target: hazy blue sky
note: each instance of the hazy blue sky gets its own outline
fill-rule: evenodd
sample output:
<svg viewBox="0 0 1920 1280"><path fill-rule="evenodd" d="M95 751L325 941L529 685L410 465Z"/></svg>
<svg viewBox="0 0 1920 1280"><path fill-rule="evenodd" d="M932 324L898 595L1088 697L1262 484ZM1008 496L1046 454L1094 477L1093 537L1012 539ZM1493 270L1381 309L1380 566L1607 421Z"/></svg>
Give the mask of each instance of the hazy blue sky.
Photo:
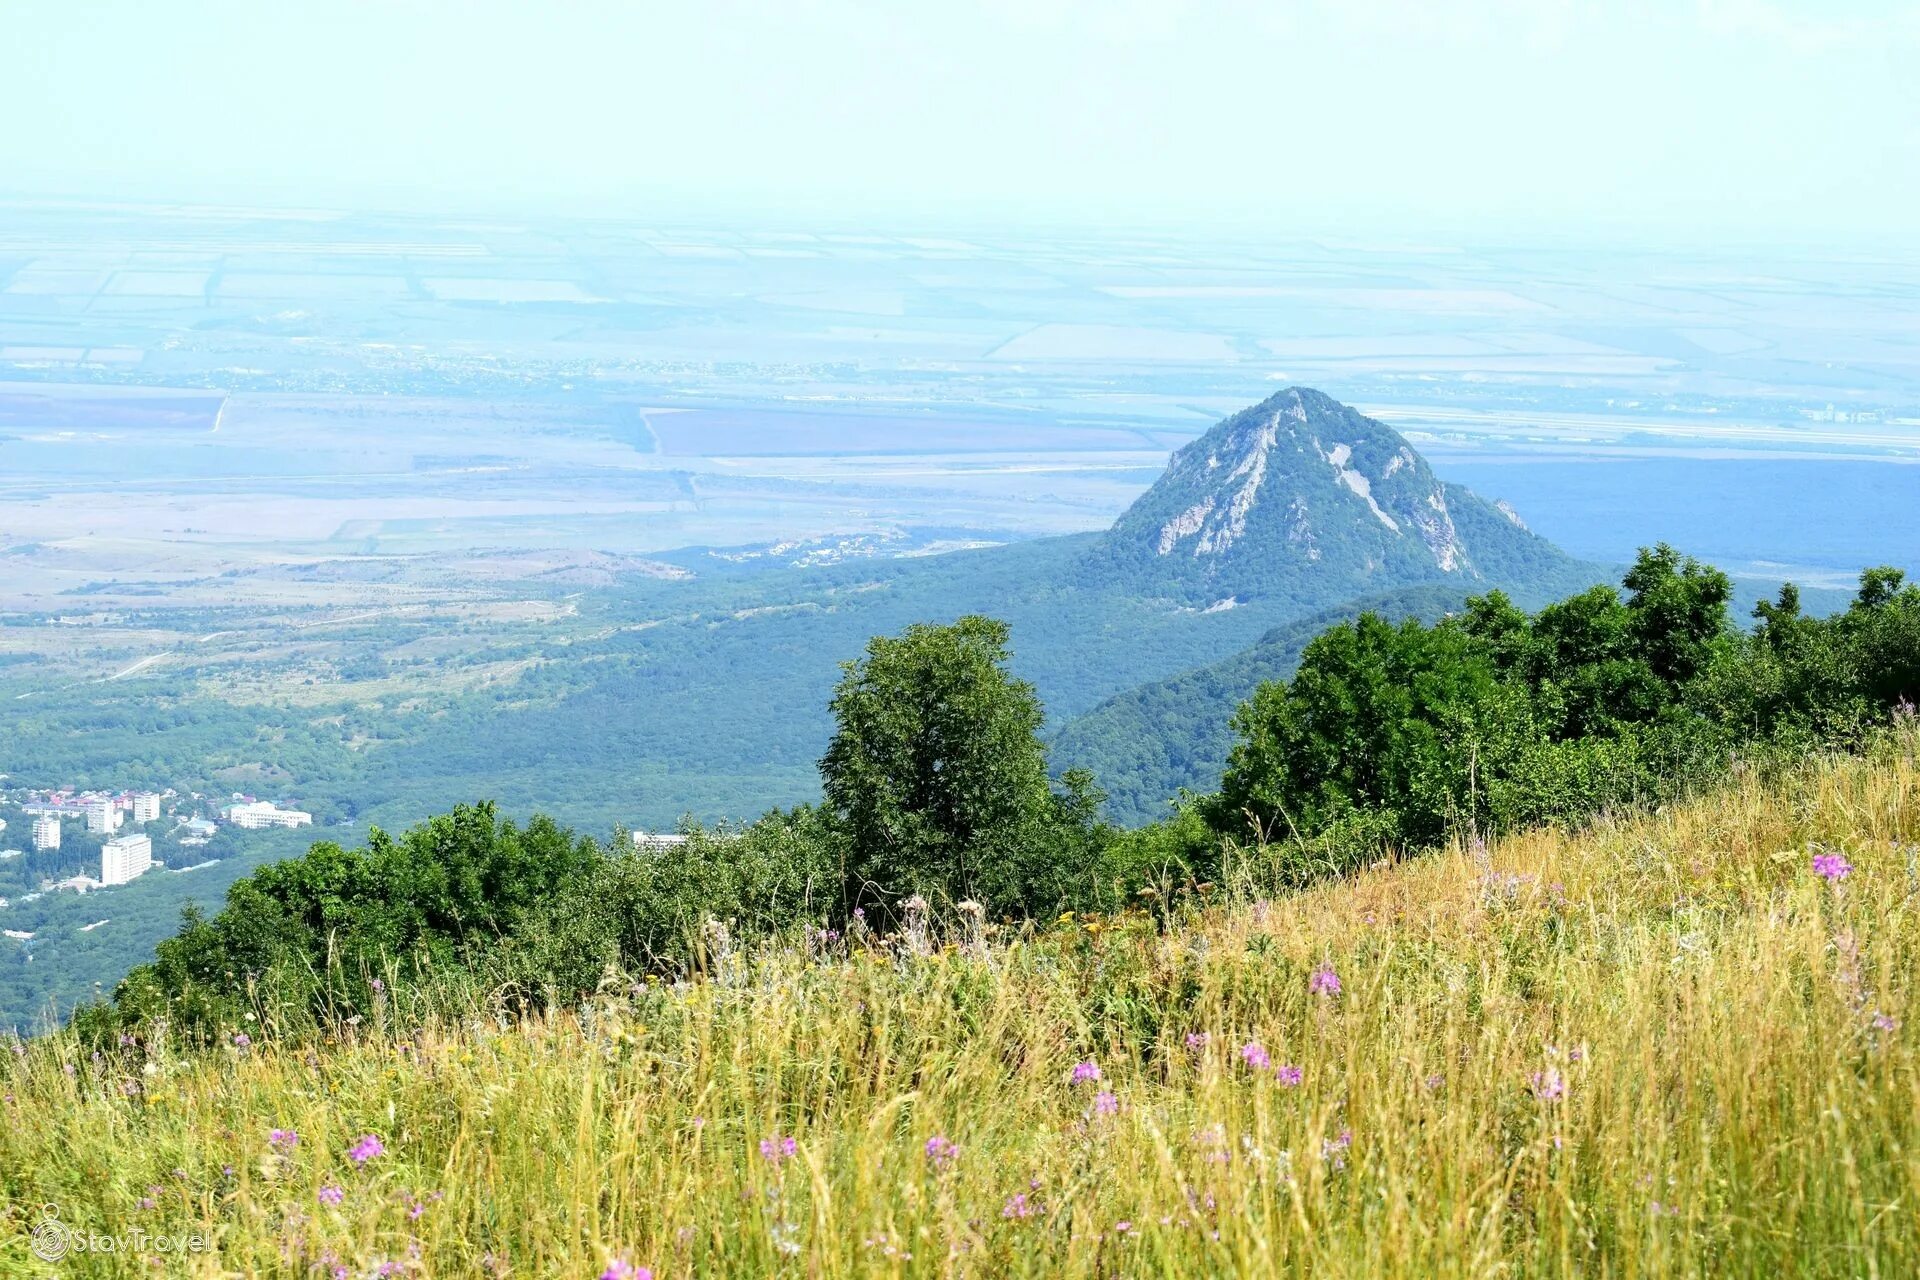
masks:
<svg viewBox="0 0 1920 1280"><path fill-rule="evenodd" d="M1912 229L1920 210L1920 0L1690 0L1577 3L1572 0L1271 0L1094 0L650 2L451 0L0 0L0 191L460 209L507 208L628 216L691 202L853 217L934 211L1092 222L1206 217L1278 227L1364 222L1389 227L1615 222L1693 238L1730 230L1829 237Z"/></svg>

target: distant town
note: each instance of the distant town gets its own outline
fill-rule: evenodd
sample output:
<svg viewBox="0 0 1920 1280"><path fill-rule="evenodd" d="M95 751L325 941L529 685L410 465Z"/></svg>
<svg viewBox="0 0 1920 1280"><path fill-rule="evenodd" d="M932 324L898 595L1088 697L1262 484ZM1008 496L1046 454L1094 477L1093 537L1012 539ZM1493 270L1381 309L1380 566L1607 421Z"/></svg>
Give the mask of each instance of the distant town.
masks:
<svg viewBox="0 0 1920 1280"><path fill-rule="evenodd" d="M97 874L90 865L91 852L78 855L88 859L76 874L42 876L36 889L18 896L16 902L32 902L50 892L86 893L130 883L154 868L168 865L154 859L154 842L157 837L185 850L208 846L222 826L245 830L312 826L311 813L238 792L225 799L171 790L84 790L71 786L52 789L0 789L0 810L15 816L24 832L10 833L6 819L0 819L0 847L0 871L29 857L25 848L10 846L10 839L26 839L38 863L74 843L70 837L80 832L100 838ZM175 857L173 870L187 871L218 862L217 858L193 862ZM32 936L9 930L7 936L24 940ZM72 871L75 863L67 861L60 870ZM14 904L0 897L0 909Z"/></svg>

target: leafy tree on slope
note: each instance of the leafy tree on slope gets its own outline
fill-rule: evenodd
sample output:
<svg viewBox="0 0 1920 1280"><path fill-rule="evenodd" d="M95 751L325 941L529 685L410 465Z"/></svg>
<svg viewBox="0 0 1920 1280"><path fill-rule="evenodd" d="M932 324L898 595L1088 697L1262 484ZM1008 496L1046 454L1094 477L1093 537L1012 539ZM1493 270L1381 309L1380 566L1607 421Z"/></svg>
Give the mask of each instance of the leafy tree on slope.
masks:
<svg viewBox="0 0 1920 1280"><path fill-rule="evenodd" d="M830 706L838 727L820 767L825 801L846 844L848 895L854 903L895 903L916 892L936 901L978 900L997 909L1043 909L1063 896L1092 863L1097 802L1085 777L1068 776L1059 795L1051 787L1039 734L1045 715L1032 686L1008 673L1007 623L970 615L948 626L916 624L897 636L873 638L862 660L847 664Z"/></svg>

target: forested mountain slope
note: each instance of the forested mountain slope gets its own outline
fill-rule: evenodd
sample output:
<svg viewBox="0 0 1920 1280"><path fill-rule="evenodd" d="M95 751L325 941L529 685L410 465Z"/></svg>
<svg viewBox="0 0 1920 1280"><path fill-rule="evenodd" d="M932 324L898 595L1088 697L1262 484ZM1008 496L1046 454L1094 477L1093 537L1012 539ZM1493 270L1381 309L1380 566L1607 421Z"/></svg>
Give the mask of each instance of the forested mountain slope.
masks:
<svg viewBox="0 0 1920 1280"><path fill-rule="evenodd" d="M1498 585L1521 599L1540 600L1596 582L1605 571L1576 563L1475 497L1449 492L1398 435L1313 391L1294 389L1222 423L1175 458L1166 475L1105 534L1054 538L918 559L855 563L684 583L649 582L606 604L607 634L532 665L516 685L455 706L413 739L366 753L359 767L379 777L358 808L404 809L410 819L460 797L491 796L509 811L560 810L569 821L592 827L615 820L668 825L682 814L735 817L811 797L813 766L827 743L825 699L840 669L872 635L981 612L1009 622L1014 669L1043 691L1050 719L1064 721L1127 689L1233 655L1271 629L1351 599L1430 582L1458 596ZM1196 502L1229 511L1258 471L1245 526L1214 555L1178 554L1135 564L1118 555L1169 503ZM1351 449L1341 468L1296 447L1235 456L1235 442L1264 436L1244 424L1268 419L1297 405L1334 452ZM1399 512L1404 531L1393 536L1340 474L1367 468L1390 475L1373 488L1383 511ZM1310 503L1313 538L1299 543L1261 513L1282 499ZM1417 529L1435 503L1446 510L1450 541L1434 553ZM1244 596L1215 596L1237 583Z"/></svg>
<svg viewBox="0 0 1920 1280"><path fill-rule="evenodd" d="M1467 594L1455 585L1429 584L1353 601L1273 628L1248 648L1219 661L1135 687L1064 723L1050 745L1055 768L1085 768L1107 795L1109 816L1129 827L1165 816L1183 788L1197 793L1217 786L1233 739L1229 715L1263 682L1291 677L1307 644L1328 628L1371 610L1392 621L1413 617L1429 624L1462 607Z"/></svg>

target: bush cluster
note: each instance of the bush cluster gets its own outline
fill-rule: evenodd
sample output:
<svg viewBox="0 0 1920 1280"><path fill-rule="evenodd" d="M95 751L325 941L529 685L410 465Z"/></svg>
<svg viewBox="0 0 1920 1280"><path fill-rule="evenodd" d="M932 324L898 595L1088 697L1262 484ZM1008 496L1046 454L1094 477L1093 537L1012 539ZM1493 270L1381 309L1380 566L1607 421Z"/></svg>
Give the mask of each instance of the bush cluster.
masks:
<svg viewBox="0 0 1920 1280"><path fill-rule="evenodd" d="M1357 822L1397 846L1417 848L1544 823L1579 822L1602 810L1661 801L1717 776L1738 759L1851 745L1892 708L1920 697L1920 592L1895 569L1869 569L1850 608L1826 619L1804 616L1792 586L1758 608L1755 629L1739 630L1726 613L1731 586L1725 575L1663 545L1641 553L1618 589L1602 585L1527 615L1496 591L1469 601L1465 611L1429 627L1413 619L1395 626L1370 615L1330 629L1309 645L1292 680L1264 685L1234 718L1237 740L1219 791L1201 805L1215 831L1254 843L1324 840Z"/></svg>

